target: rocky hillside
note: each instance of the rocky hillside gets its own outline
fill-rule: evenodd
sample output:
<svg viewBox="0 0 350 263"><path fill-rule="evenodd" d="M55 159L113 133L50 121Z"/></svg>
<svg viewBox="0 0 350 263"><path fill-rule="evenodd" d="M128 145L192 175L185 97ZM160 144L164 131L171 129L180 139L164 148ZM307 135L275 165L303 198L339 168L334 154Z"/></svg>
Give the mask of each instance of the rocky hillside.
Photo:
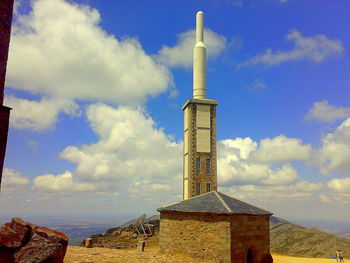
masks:
<svg viewBox="0 0 350 263"><path fill-rule="evenodd" d="M322 258L328 258L335 255L336 249L342 249L346 255L350 254L350 240L348 239L320 231L315 228L307 228L291 223L286 220L272 216L270 220L271 252L278 254L301 257ZM109 248L115 248L119 249L124 248L136 247L138 240L145 238L143 236L136 234L131 231L131 226L135 220L132 220L118 227L108 229L105 233L91 236L94 241L95 246ZM148 246L153 246L158 245L159 221L159 216L154 216L146 220L147 222L155 225L155 235L147 239L146 242Z"/></svg>
<svg viewBox="0 0 350 263"><path fill-rule="evenodd" d="M294 256L311 257L321 257L328 258L335 255L335 251L338 249L342 249L348 256L350 252L350 240L348 239L320 231L315 228L306 228L275 217L271 217L270 223L271 249L272 253Z"/></svg>

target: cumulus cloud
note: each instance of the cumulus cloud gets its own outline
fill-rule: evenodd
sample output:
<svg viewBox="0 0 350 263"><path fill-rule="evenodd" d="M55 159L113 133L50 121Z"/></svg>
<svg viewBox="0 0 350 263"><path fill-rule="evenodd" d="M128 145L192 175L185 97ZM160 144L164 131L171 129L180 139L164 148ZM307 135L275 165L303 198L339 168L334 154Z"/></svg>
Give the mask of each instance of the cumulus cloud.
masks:
<svg viewBox="0 0 350 263"><path fill-rule="evenodd" d="M347 118L333 133L329 133L322 138L322 144L321 148L317 152L317 156L320 164L322 174L328 174L332 171L336 171L341 173L345 175L350 172L350 118Z"/></svg>
<svg viewBox="0 0 350 263"><path fill-rule="evenodd" d="M305 116L306 121L307 120L314 120L325 123L331 123L339 119L343 119L349 117L350 115L350 107L339 107L333 106L328 103L328 101L324 100L325 101L315 102L312 107Z"/></svg>
<svg viewBox="0 0 350 263"><path fill-rule="evenodd" d="M99 25L100 21L100 15L98 11L87 6L60 0L37 0L32 2L32 9L29 14L16 16L16 23L13 25L7 70L7 85L15 89L43 96L41 103L54 100L63 101L99 101L120 104L139 105L145 102L148 96L155 96L173 87L172 75L166 66L160 64L153 58L145 53L139 41L134 38L126 37L121 40L112 35L107 34ZM24 111L13 113L20 116L19 121L15 120L15 127L47 127L55 120L58 112L62 112L66 105L55 101L56 110L49 110L50 114L44 115L45 120L30 119ZM38 105L36 101L26 101L10 98L10 100L23 105L23 110L27 108L29 104Z"/></svg>
<svg viewBox="0 0 350 263"><path fill-rule="evenodd" d="M283 142L292 142L291 145L295 147L295 143L293 138L287 138L283 136L278 136L269 143L265 143L265 140L272 140L270 139L261 140L263 143L260 142L260 149L257 143L250 138L237 138L234 140L226 140L218 142L218 171L220 183L226 186L235 185L289 185L298 181L299 177L296 170L288 163L284 163L282 166L272 167L270 162L287 162L300 157L289 153L281 155L280 144L274 142L282 139ZM259 155L265 151L270 154L264 159Z"/></svg>
<svg viewBox="0 0 350 263"><path fill-rule="evenodd" d="M180 189L182 176L181 159L182 144L174 141L171 137L166 135L161 128L157 128L155 122L141 109L136 109L123 106L116 108L102 104L93 104L88 107L87 116L90 126L99 139L97 143L80 146L82 147L69 146L59 155L64 159L76 164L76 169L58 176L46 175L35 178L35 185L40 188L48 188L52 190L68 187L72 189L89 190L83 187L74 186L76 182L91 184L95 185L99 191L113 192L123 190L132 193L142 193L148 196L171 192ZM57 182L56 186L47 182Z"/></svg>
<svg viewBox="0 0 350 263"><path fill-rule="evenodd" d="M298 183L293 184L289 185L256 185L250 184L239 186L241 185L236 185L228 187L221 187L221 190L225 192L243 200L260 201L265 201L269 202L274 201L279 201L292 200L298 199L305 200L305 198L310 198L315 195L315 191L319 191L323 188L323 184L315 184L307 182L302 181L299 183L307 183L312 185L316 185L312 188L318 190L312 191L306 188L300 188Z"/></svg>
<svg viewBox="0 0 350 263"><path fill-rule="evenodd" d="M12 96L5 96L5 104L14 109L11 112L10 119L10 123L11 127L19 129L45 130L51 127L57 120L59 113L65 113L71 116L80 116L81 112L78 105L71 101L63 99L50 99L45 97L38 101L23 99Z"/></svg>
<svg viewBox="0 0 350 263"><path fill-rule="evenodd" d="M318 63L323 61L327 58L335 55L339 55L343 53L344 49L341 41L337 39L330 39L325 35L315 35L307 37L302 35L298 30L292 30L285 36L285 40L292 42L294 46L292 49L284 51L283 50L273 51L271 49L267 49L265 53L259 54L252 58L238 65L238 67L241 67L259 64L263 64L269 66L274 66L288 61L303 60L307 60Z"/></svg>
<svg viewBox="0 0 350 263"><path fill-rule="evenodd" d="M300 139L294 138L289 138L283 135L280 135L272 139L268 138L264 139L259 142L259 149L252 153L252 159L258 162L269 162L273 163L278 162L283 162L295 160L307 160L310 156L311 150L312 148L310 144L304 145Z"/></svg>
<svg viewBox="0 0 350 263"><path fill-rule="evenodd" d="M58 191L92 191L97 189L96 185L89 183L84 183L74 182L73 184L73 176L71 172L67 171L65 173L57 175L49 174L38 176L34 179L34 187L41 190Z"/></svg>
<svg viewBox="0 0 350 263"><path fill-rule="evenodd" d="M25 186L29 184L29 180L27 176L22 176L21 173L13 169L8 168L4 168L3 173L2 182L3 186Z"/></svg>
<svg viewBox="0 0 350 263"><path fill-rule="evenodd" d="M195 43L195 30L191 30L184 32L177 35L177 42L175 46L171 47L167 46L163 46L156 56L157 60L171 67L183 67L188 68L192 67L193 61L193 50ZM224 51L227 45L227 41L225 37L218 34L209 29L205 29L204 35L204 39L207 50L207 58L209 59L213 58L217 56Z"/></svg>
<svg viewBox="0 0 350 263"><path fill-rule="evenodd" d="M309 182L302 179L298 172L290 163L290 161L297 160L304 161L308 159L311 151L311 146L302 144L301 140L280 135L272 139L267 138L262 140L258 143L250 138L237 138L233 140L229 139L218 142L218 179L221 190L239 198L246 200L270 200L272 197L275 200L284 200L288 198L310 198L316 194L320 193L324 187L322 183Z"/></svg>
<svg viewBox="0 0 350 263"><path fill-rule="evenodd" d="M350 178L335 178L328 182L328 187L334 191L336 192L343 193L349 193L350 195Z"/></svg>
<svg viewBox="0 0 350 263"><path fill-rule="evenodd" d="M37 177L34 181L34 185L38 189L56 192L65 190L74 191L87 191L112 192L125 191L129 194L145 198L166 198L180 195L182 190L182 142L176 142L173 138L165 133L143 109L123 106L116 108L101 103L97 103L89 106L86 112L89 125L98 138L98 142L79 146L68 146L60 154L61 158L75 164L75 169L59 175L47 174ZM262 192L261 188L276 189L289 197L312 196L314 191L318 191L319 185L303 181L289 161L303 159L307 156L310 147L302 144L299 140L282 136L258 143L250 138L240 138L223 140L218 142L218 182L226 189L237 189L237 187L244 187L251 188L251 195L255 191ZM254 153L266 151L271 154L265 159L255 160ZM280 151L285 147L291 147L293 151ZM298 150L302 157L293 153Z"/></svg>

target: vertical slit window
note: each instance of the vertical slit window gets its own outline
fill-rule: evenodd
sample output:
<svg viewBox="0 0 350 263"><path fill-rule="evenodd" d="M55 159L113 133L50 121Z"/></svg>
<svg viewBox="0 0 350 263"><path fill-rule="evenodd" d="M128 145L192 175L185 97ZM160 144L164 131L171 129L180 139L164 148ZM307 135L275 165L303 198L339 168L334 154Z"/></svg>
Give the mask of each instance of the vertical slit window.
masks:
<svg viewBox="0 0 350 263"><path fill-rule="evenodd" d="M210 183L207 183L206 186L206 192L210 192L211 191L211 187Z"/></svg>
<svg viewBox="0 0 350 263"><path fill-rule="evenodd" d="M200 195L200 183L197 183L196 186L196 195Z"/></svg>
<svg viewBox="0 0 350 263"><path fill-rule="evenodd" d="M196 174L199 174L200 172L200 158L196 158Z"/></svg>
<svg viewBox="0 0 350 263"><path fill-rule="evenodd" d="M206 158L206 174L209 175L210 175L210 158Z"/></svg>

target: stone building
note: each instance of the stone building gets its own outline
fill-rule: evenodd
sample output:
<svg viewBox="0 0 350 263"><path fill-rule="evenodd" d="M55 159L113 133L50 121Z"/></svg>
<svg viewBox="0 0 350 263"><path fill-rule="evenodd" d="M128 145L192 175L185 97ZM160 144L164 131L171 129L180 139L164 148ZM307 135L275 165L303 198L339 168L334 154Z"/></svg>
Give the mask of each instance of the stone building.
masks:
<svg viewBox="0 0 350 263"><path fill-rule="evenodd" d="M189 99L182 108L184 112L184 144L183 167L183 201L159 208L160 216L160 228L159 243L162 252L179 253L207 259L214 259L224 263L273 263L270 252L269 218L271 213L218 192L217 187L216 126L216 108L218 101L206 99L206 50L204 42L204 12L198 12L196 16L196 43L194 48L193 67L193 99Z"/></svg>
<svg viewBox="0 0 350 263"><path fill-rule="evenodd" d="M160 212L160 234L159 238L160 248L162 252L186 254L195 257L206 259L213 259L223 263L240 263L271 262L270 250L269 227L269 218L272 214L269 212L253 206L228 196L216 191L212 191L180 202L162 207L157 210Z"/></svg>

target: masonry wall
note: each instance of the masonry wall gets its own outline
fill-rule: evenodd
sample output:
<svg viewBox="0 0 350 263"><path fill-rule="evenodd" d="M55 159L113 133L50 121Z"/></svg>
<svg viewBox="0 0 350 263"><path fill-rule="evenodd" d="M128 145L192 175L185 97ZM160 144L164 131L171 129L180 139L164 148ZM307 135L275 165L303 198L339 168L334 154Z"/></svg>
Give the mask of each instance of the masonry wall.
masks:
<svg viewBox="0 0 350 263"><path fill-rule="evenodd" d="M183 198L186 199L196 196L196 186L198 182L200 185L200 194L207 193L206 184L210 183L210 191L217 190L217 175L216 130L216 104L202 104L209 107L210 111L210 124L208 129L204 129L210 131L210 152L198 152L197 138L198 136L197 114L198 106L203 105L199 102L189 104L185 110L184 137L184 194ZM210 174L206 174L206 158L210 158ZM200 158L200 169L199 173L196 172L196 158ZM187 166L186 163L186 157L187 159Z"/></svg>
<svg viewBox="0 0 350 263"><path fill-rule="evenodd" d="M231 217L230 223L231 227L231 257L232 263L245 263L247 258L247 253L249 248L252 248L255 256L254 258L254 262L260 262L265 254L270 254L269 216L265 215L237 215Z"/></svg>
<svg viewBox="0 0 350 263"><path fill-rule="evenodd" d="M199 258L218 260L223 263L230 263L231 261L230 255L231 243L230 224L231 226L230 217L225 215L219 215L196 213L163 212L162 212L160 213L160 229L159 242L161 251L168 253L177 253L184 254Z"/></svg>

